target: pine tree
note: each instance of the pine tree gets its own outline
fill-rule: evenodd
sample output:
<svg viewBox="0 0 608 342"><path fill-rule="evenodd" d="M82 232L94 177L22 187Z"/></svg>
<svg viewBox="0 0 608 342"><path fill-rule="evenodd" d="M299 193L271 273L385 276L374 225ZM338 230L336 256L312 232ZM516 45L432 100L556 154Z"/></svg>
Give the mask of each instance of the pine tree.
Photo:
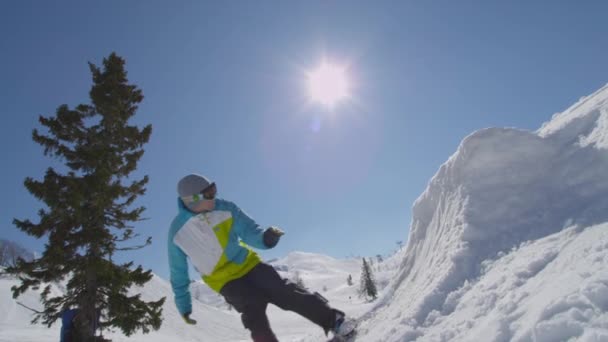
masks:
<svg viewBox="0 0 608 342"><path fill-rule="evenodd" d="M141 299L139 294L129 295L128 291L133 285L142 286L152 278L152 272L130 262L115 264L112 259L116 252L143 248L151 243L151 237L144 244L124 246L125 242L137 237L132 223L141 221L145 207L133 207L134 201L145 192L148 176L138 179L129 178L144 152L143 145L148 142L152 129L150 124L141 128L129 124L143 98L142 92L134 85L128 84L125 61L113 53L103 60L103 70L89 62L93 85L89 93L91 105L81 104L71 109L66 105L59 106L54 116L38 118L49 133L45 135L34 128L32 135L34 141L44 147L44 154L60 160L65 166L63 173L49 166L42 182L29 177L24 181L26 189L47 206L38 211L39 223L17 219L13 221L17 228L37 238L49 237L42 256L32 261L21 260L7 271L20 276L21 284L12 288L14 298L41 284L45 287L40 295L45 311L35 315L32 324L40 320L50 327L67 308L77 308L79 312L75 324L76 340L86 342L95 341L96 328L111 327L120 329L127 336L141 329L146 334L151 328L157 330L162 322L162 308L165 298L147 302ZM67 279L65 295L53 296L49 283Z"/></svg>
<svg viewBox="0 0 608 342"><path fill-rule="evenodd" d="M349 274L347 278L347 282L348 286L352 286L354 284L353 279L351 274Z"/></svg>
<svg viewBox="0 0 608 342"><path fill-rule="evenodd" d="M377 291L374 277L373 276L372 271L370 267L365 258L363 258L362 269L359 292L361 296L364 296L373 300L377 298Z"/></svg>

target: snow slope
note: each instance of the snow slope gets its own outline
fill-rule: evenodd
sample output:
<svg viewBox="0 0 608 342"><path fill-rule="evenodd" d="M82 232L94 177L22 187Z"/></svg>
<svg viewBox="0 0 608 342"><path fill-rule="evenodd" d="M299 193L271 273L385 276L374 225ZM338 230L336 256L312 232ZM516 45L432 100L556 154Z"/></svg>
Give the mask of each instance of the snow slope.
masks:
<svg viewBox="0 0 608 342"><path fill-rule="evenodd" d="M186 325L178 314L173 301L173 296L169 283L160 277L155 276L144 288L133 290L141 293L144 299L155 300L164 296L167 297L163 310L164 321L160 330L146 335L138 334L127 338L118 332L104 332L104 336L116 341L145 341L149 342L182 341L249 341L249 334L243 327L238 313L230 309L223 299L201 282L191 283L191 291L193 298L193 317L199 323L195 326ZM326 256L300 252L293 252L285 257L270 262L282 276L292 279L297 273L309 290L318 292L324 296L335 306L353 315L360 315L370 310L373 304L358 297L357 292L362 261L358 259L339 260ZM58 340L60 325L59 321L49 329L42 325L30 325L32 313L17 302L40 311L39 291L28 291L16 301L12 298L10 288L18 282L12 277L0 277L0 342L28 341L37 342ZM317 341L324 338L320 328L297 315L269 305L268 314L274 330L282 341ZM386 269L379 274L379 279L386 285L390 276L395 272ZM63 290L62 284L55 284L52 288L55 294L60 294ZM347 286L347 278L349 274L353 277L354 286Z"/></svg>
<svg viewBox="0 0 608 342"><path fill-rule="evenodd" d="M174 305L170 287L167 281L154 275L151 281L139 290L145 300L156 300L166 295L167 297L163 310L164 321L160 330L147 335L139 334L127 337L118 332L110 332L104 331L104 336L118 342L123 341L164 341L248 341L248 335L241 325L239 316L234 312L223 311L206 305L197 301L193 301L193 310L199 323L195 326L187 326L180 317ZM0 342L29 342L58 341L61 322L57 322L50 329L40 324L30 325L31 317L31 312L18 304L18 302L35 309L40 310L39 291L28 291L16 301L12 298L10 287L18 283L13 278L0 278L0 332ZM52 287L56 293L61 293L61 285Z"/></svg>
<svg viewBox="0 0 608 342"><path fill-rule="evenodd" d="M537 132L505 128L491 128L478 131L465 138L454 155L443 165L414 205L410 235L400 270L375 308L364 317L359 341L445 341L452 340L475 341L557 341L575 337L591 341L608 340L606 310L608 275L605 270L608 251L606 247L608 214L608 85L581 101L562 113L557 114Z"/></svg>

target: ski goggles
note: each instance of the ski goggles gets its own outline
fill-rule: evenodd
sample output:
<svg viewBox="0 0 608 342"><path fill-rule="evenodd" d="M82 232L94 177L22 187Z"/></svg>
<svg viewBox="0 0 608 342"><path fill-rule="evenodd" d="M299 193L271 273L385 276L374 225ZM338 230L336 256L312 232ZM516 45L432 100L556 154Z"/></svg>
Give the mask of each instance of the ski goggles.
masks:
<svg viewBox="0 0 608 342"><path fill-rule="evenodd" d="M182 197L182 199L185 203L189 204L201 201L202 200L213 200L215 197L217 192L217 188L214 182L207 187L204 189L199 193L190 196L186 196Z"/></svg>

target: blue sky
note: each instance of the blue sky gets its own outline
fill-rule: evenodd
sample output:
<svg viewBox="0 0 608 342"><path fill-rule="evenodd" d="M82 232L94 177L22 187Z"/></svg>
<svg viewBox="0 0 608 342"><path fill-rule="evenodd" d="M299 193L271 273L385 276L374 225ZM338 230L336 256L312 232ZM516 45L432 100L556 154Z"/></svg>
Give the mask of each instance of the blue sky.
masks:
<svg viewBox="0 0 608 342"><path fill-rule="evenodd" d="M12 226L13 218L35 218L40 205L22 186L26 176L40 179L48 166L55 165L30 138L39 115L52 115L60 104L87 103L91 81L87 60L97 64L113 50L126 59L130 81L142 88L145 98L134 122L153 125L153 134L136 174L151 176L147 193L137 203L146 207L147 221L136 224L141 235L154 237L152 246L125 256L167 278L166 231L176 211L176 181L189 172L203 173L217 182L220 197L234 201L262 225L278 225L287 232L277 248L261 253L264 258L281 257L294 250L327 254L336 257L383 254L395 250L397 240L407 240L412 205L441 164L455 151L461 139L475 130L498 125L534 130L553 115L608 82L606 65L608 28L605 24L606 2L450 1L421 2L407 1L302 1L180 2L130 1L80 2L4 1L0 11L0 96L3 122L0 126L0 152L4 159L0 181L0 236L40 251L44 242L28 236ZM353 84L352 99L331 111L308 101L304 74L325 58L347 64Z"/></svg>

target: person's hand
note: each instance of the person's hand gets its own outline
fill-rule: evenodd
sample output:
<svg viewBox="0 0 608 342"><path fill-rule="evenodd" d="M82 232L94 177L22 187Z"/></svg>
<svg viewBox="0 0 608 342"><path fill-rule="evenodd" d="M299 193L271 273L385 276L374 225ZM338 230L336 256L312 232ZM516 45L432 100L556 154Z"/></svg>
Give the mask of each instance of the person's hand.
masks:
<svg viewBox="0 0 608 342"><path fill-rule="evenodd" d="M187 324L192 325L196 325L197 323L197 321L189 317L191 313L186 313L188 314L184 314L182 317Z"/></svg>
<svg viewBox="0 0 608 342"><path fill-rule="evenodd" d="M271 226L265 231L263 236L264 244L269 248L273 248L278 242L281 236L285 234L280 228L273 226Z"/></svg>

